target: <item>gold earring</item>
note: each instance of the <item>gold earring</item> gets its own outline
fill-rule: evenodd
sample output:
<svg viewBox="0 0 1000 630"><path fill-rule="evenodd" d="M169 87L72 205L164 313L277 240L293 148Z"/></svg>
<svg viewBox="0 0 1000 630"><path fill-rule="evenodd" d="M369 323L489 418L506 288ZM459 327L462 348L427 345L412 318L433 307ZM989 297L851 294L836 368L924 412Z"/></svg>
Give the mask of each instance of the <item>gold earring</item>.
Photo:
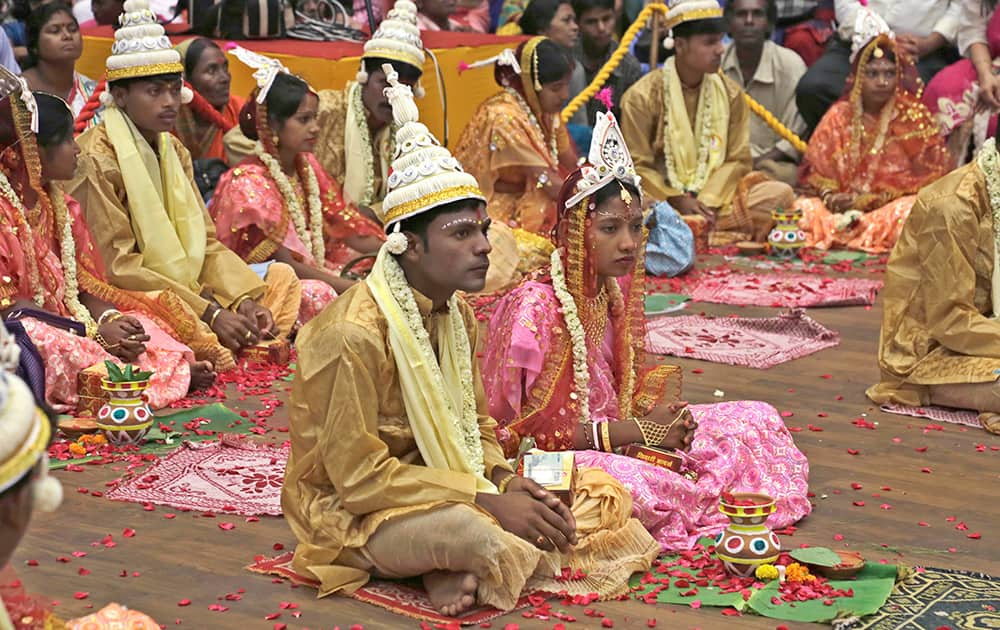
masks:
<svg viewBox="0 0 1000 630"><path fill-rule="evenodd" d="M271 141L272 139L272 144L276 147L279 145L280 141L279 136L275 135L273 135Z"/></svg>

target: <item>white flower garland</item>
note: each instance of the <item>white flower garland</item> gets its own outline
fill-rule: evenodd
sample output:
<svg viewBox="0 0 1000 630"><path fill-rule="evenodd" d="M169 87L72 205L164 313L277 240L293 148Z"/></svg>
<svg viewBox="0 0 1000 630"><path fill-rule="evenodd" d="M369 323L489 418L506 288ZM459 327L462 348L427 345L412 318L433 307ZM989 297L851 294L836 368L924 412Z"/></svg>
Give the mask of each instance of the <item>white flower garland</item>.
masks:
<svg viewBox="0 0 1000 630"><path fill-rule="evenodd" d="M308 162L304 163L306 176L304 184L309 212L308 225L298 198L289 180L277 160L258 143L255 149L256 155L266 166L284 198L296 232L313 257L316 265L322 266L325 260L325 246L323 234L322 202L320 196L318 182L313 168Z"/></svg>
<svg viewBox="0 0 1000 630"><path fill-rule="evenodd" d="M984 142L977 159L977 164L984 174L991 210L995 243L995 249L1000 246L1000 154L997 150L995 138L989 138Z"/></svg>
<svg viewBox="0 0 1000 630"><path fill-rule="evenodd" d="M374 149L370 132L366 120L365 108L362 99L360 83L356 83L350 94L350 107L352 107L355 120L358 121L359 131L364 144L369 149L361 157L365 171L366 182L364 191L357 205L366 207L371 205L374 195L374 160L373 155Z"/></svg>
<svg viewBox="0 0 1000 630"><path fill-rule="evenodd" d="M683 182L677 173L672 154L668 124L669 116L664 114L664 146L663 151L668 180L672 187L687 192L699 192L704 186L707 181L711 139L711 99L706 97L706 77L703 81L699 99L699 105L696 118L700 117L699 133L696 139L698 145L697 166L694 178L689 182ZM665 109L670 107L669 82L664 69L663 84L663 101Z"/></svg>
<svg viewBox="0 0 1000 630"><path fill-rule="evenodd" d="M551 274L554 291L562 307L563 317L571 339L573 359L574 381L576 388L576 396L580 411L579 423L587 423L590 419L589 392L590 387L589 368L587 357L586 337L575 301L568 289L559 248L551 253Z"/></svg>
<svg viewBox="0 0 1000 630"><path fill-rule="evenodd" d="M54 211L57 229L61 229L60 247L61 251L61 262L63 269L65 281L65 291L64 302L70 312L76 320L84 324L88 331L97 331L97 325L91 313L79 300L79 289L77 271L76 246L72 231L72 223L62 190L58 187L52 184L46 194L48 194Z"/></svg>
<svg viewBox="0 0 1000 630"><path fill-rule="evenodd" d="M54 186L50 191L42 191L41 194L48 194L56 218L56 227L60 232L60 260L64 275L65 285L64 304L76 320L84 324L89 336L96 331L97 325L90 311L80 302L79 297L75 240L72 233L72 226L62 190ZM35 246L34 235L23 204L4 173L0 170L0 192L19 213L25 233L22 243L26 243L32 250ZM34 291L33 302L41 308L45 306L45 295L38 269L38 261L33 251L24 257L26 258L29 269L29 280Z"/></svg>
<svg viewBox="0 0 1000 630"><path fill-rule="evenodd" d="M5 173L0 169L0 194L18 211L25 234L21 240L28 243L33 250L34 247L34 238L33 231L28 220L27 213L19 196L13 189ZM29 272L29 279L34 292L33 300L37 306L43 307L45 303L44 289L40 280L38 268L38 262L34 255L25 255Z"/></svg>
<svg viewBox="0 0 1000 630"><path fill-rule="evenodd" d="M473 382L471 346L458 306L457 298L453 294L448 303L451 333L460 365L460 379L462 383L462 408L449 415L455 435L461 436L463 456L475 474L485 475L485 466ZM434 384L441 392L445 392L445 383L439 360L433 349L411 288L401 267L393 256L384 256L383 264L388 287L401 309L408 326L416 338L427 365L431 366Z"/></svg>
<svg viewBox="0 0 1000 630"><path fill-rule="evenodd" d="M503 88L517 101L519 105L526 113L532 125L538 132L543 142L546 140L546 135L530 107L524 98L514 89L510 87ZM558 167L559 162L557 138L556 130L559 124L558 115L554 115L552 132L549 141L549 151L552 164L554 167Z"/></svg>

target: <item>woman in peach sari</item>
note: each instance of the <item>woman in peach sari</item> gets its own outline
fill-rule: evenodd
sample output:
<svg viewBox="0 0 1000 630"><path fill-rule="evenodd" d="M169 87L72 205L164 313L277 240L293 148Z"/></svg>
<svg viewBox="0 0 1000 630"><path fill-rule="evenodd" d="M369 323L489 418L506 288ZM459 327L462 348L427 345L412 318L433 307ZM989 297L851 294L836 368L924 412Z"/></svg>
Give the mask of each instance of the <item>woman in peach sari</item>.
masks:
<svg viewBox="0 0 1000 630"><path fill-rule="evenodd" d="M913 62L887 33L870 40L859 52L842 98L825 115L810 140L800 173L800 183L810 194L795 203L804 213L800 225L806 234L808 245L822 249L840 247L884 254L893 247L912 208L918 190L953 169L953 160L944 143L934 118L920 100L920 84Z"/></svg>
<svg viewBox="0 0 1000 630"><path fill-rule="evenodd" d="M312 153L318 131L316 123L318 96L301 78L280 71L268 85L259 86L241 112L241 128L247 137L258 142L256 153L222 176L208 209L216 224L219 240L251 264L266 264L270 261L285 262L294 269L302 284L302 300L298 322L304 324L317 314L341 292L353 285L354 281L340 276L340 271L351 259L376 251L384 239L383 229L345 201L339 185L328 176ZM253 63L265 63L237 47L234 54Z"/></svg>

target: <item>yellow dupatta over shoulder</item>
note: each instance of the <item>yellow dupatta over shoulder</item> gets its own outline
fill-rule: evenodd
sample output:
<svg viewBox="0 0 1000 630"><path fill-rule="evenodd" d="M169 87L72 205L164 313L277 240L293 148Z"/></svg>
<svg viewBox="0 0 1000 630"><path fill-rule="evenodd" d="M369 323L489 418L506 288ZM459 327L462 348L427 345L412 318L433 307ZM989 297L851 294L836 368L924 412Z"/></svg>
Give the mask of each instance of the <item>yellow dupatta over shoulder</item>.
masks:
<svg viewBox="0 0 1000 630"><path fill-rule="evenodd" d="M685 102L682 85L676 67L676 58L670 57L662 68L664 92L665 122L664 154L668 181L671 186L680 190L698 192L704 187L710 175L726 161L730 112L729 96L722 76L716 73L705 74L702 80L693 130Z"/></svg>
<svg viewBox="0 0 1000 630"><path fill-rule="evenodd" d="M122 168L121 173L130 205L134 210L130 216L137 244L143 256L144 266L198 292L199 278L204 264L207 236L201 204L166 133L161 133L158 141L159 157L132 122L118 108L110 107L103 114L106 131L120 164L142 164L145 168Z"/></svg>
<svg viewBox="0 0 1000 630"><path fill-rule="evenodd" d="M472 351L463 319L455 295L449 300L446 331L439 335L437 361L402 269L384 245L366 282L376 303L387 320L389 341L397 364L400 386L408 420L422 458L428 467L476 475L477 492L497 493L497 488L485 477L483 453L471 369ZM399 298L412 303L406 308L400 304Z"/></svg>

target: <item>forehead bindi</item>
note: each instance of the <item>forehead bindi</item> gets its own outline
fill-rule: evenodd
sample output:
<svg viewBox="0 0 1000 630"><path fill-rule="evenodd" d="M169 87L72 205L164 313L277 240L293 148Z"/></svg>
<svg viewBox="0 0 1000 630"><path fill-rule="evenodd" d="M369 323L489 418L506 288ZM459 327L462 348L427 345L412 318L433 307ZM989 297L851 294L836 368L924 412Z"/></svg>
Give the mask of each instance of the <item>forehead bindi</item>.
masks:
<svg viewBox="0 0 1000 630"><path fill-rule="evenodd" d="M489 223L489 217L484 207L479 207L474 210L465 211L461 216L451 218L444 222L440 228L443 232L460 226L467 227L480 227Z"/></svg>

